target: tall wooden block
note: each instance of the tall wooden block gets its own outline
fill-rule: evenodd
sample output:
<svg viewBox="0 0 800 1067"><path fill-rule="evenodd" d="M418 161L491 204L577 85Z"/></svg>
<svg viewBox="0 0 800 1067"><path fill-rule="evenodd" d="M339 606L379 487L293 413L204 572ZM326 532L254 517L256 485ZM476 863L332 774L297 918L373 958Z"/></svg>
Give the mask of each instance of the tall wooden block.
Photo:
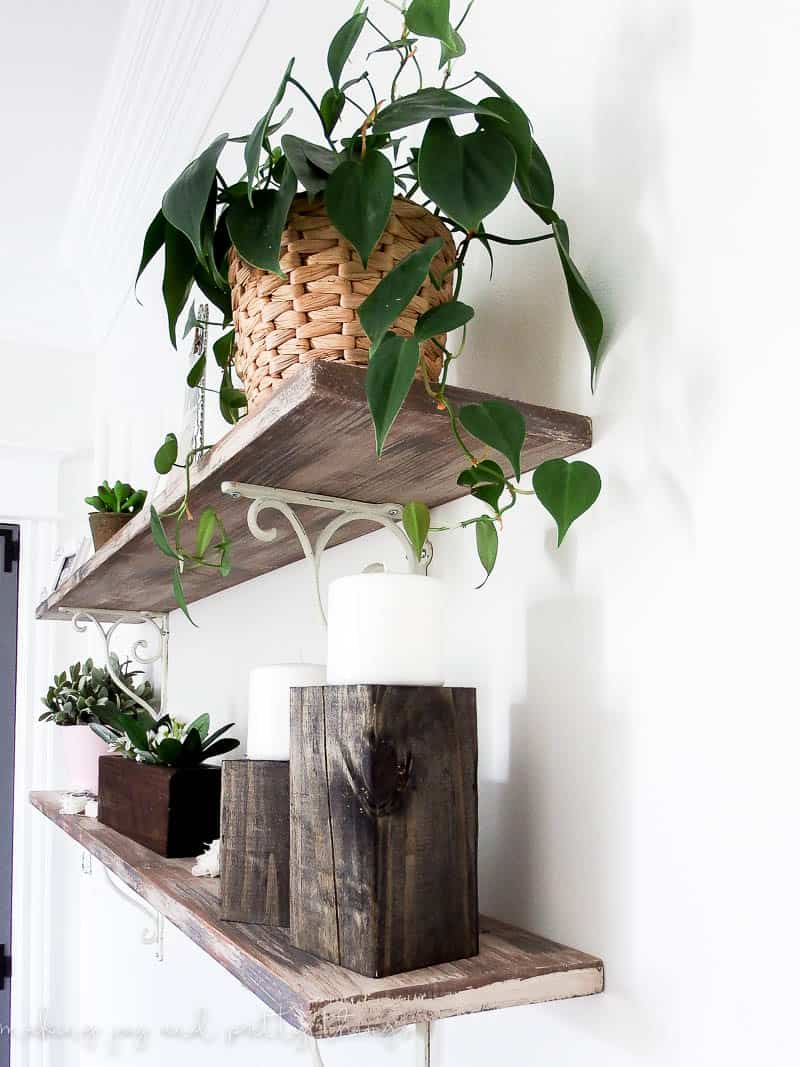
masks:
<svg viewBox="0 0 800 1067"><path fill-rule="evenodd" d="M240 759L223 761L220 862L221 896L220 914L222 919L284 927L289 927L289 763L285 761Z"/></svg>
<svg viewBox="0 0 800 1067"><path fill-rule="evenodd" d="M477 735L475 690L462 688L351 686L293 688L291 715L291 938L298 948L367 976L380 977L472 956L478 953L477 842Z"/></svg>

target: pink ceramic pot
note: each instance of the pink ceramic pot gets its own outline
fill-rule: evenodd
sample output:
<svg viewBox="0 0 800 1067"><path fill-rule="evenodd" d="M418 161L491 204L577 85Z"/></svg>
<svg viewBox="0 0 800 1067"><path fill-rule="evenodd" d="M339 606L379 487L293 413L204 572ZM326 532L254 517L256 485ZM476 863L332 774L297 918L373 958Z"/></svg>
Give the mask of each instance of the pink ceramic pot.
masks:
<svg viewBox="0 0 800 1067"><path fill-rule="evenodd" d="M97 795L98 790L98 756L108 753L108 747L92 730L89 725L57 726L57 747L60 751L60 759L62 770L61 778L64 790L77 791L88 790Z"/></svg>

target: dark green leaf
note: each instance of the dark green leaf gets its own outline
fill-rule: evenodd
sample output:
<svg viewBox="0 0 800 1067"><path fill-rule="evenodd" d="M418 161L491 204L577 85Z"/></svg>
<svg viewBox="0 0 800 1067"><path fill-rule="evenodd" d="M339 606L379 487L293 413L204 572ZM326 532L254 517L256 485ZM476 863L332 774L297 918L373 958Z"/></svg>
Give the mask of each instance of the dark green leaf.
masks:
<svg viewBox="0 0 800 1067"><path fill-rule="evenodd" d="M235 332L232 330L221 336L212 346L216 362L219 367L224 368L229 365L231 358L235 335Z"/></svg>
<svg viewBox="0 0 800 1067"><path fill-rule="evenodd" d="M204 352L193 365L187 375L187 384L190 388L194 388L198 386L202 380L206 367L206 356Z"/></svg>
<svg viewBox="0 0 800 1067"><path fill-rule="evenodd" d="M105 504L106 510L113 511L114 509L114 498L113 493L110 488L107 481L105 481L97 487L98 494Z"/></svg>
<svg viewBox="0 0 800 1067"><path fill-rule="evenodd" d="M85 502L98 511L105 511L106 507L102 499L98 496L85 497Z"/></svg>
<svg viewBox="0 0 800 1067"><path fill-rule="evenodd" d="M283 98L295 59L291 59L285 71L275 95L269 108L256 124L247 141L244 151L244 158L247 176L247 188L248 198L252 205L253 185L258 172L260 158L266 130L274 112Z"/></svg>
<svg viewBox="0 0 800 1067"><path fill-rule="evenodd" d="M125 512L135 512L141 509L146 499L147 495L146 491L139 490L130 494L123 502L122 509Z"/></svg>
<svg viewBox="0 0 800 1067"><path fill-rule="evenodd" d="M484 218L503 201L513 182L517 157L511 144L505 137L484 129L461 137L456 134L449 120L435 119L429 123L421 147L419 159L419 178L422 189L448 215L469 231L476 230Z"/></svg>
<svg viewBox="0 0 800 1067"><path fill-rule="evenodd" d="M215 741L224 733L235 725L234 721L226 724L214 731L206 737L204 739L204 749L211 745Z"/></svg>
<svg viewBox="0 0 800 1067"><path fill-rule="evenodd" d="M431 516L427 505L419 501L411 501L404 506L402 514L402 521L404 529L413 548L417 561L421 560L423 551L430 527Z"/></svg>
<svg viewBox="0 0 800 1067"><path fill-rule="evenodd" d="M173 570L173 593L178 606L192 625L196 626L188 611L188 608L185 597L180 570L177 565Z"/></svg>
<svg viewBox="0 0 800 1067"><path fill-rule="evenodd" d="M367 11L355 14L344 23L335 34L329 47L327 57L327 65L334 87L338 89L342 71L361 33L367 18Z"/></svg>
<svg viewBox="0 0 800 1067"><path fill-rule="evenodd" d="M515 182L522 199L547 223L552 223L557 216L552 207L554 198L554 183L548 162L535 141L532 141L531 154L526 167L518 166Z"/></svg>
<svg viewBox="0 0 800 1067"><path fill-rule="evenodd" d="M222 755L239 747L239 742L234 738L223 738L210 745L203 750L201 759L204 761L209 758Z"/></svg>
<svg viewBox="0 0 800 1067"><path fill-rule="evenodd" d="M453 60L464 55L466 51L466 44L460 34L451 26L449 37L441 42L441 46L440 61L439 65L440 69Z"/></svg>
<svg viewBox="0 0 800 1067"><path fill-rule="evenodd" d="M453 300L433 307L426 312L418 319L414 334L415 338L421 342L441 334L446 334L464 325L474 317L474 309L470 306L457 300Z"/></svg>
<svg viewBox="0 0 800 1067"><path fill-rule="evenodd" d="M407 47L412 47L417 43L417 39L412 37L405 37L407 38L394 40L372 50L367 54L368 58L375 54L385 53L392 51L402 51Z"/></svg>
<svg viewBox="0 0 800 1067"><path fill-rule="evenodd" d="M144 240L141 258L135 281L134 291L144 270L164 244L165 238L165 221L163 213L160 209L147 229Z"/></svg>
<svg viewBox="0 0 800 1067"><path fill-rule="evenodd" d="M219 157L228 139L228 134L222 134L204 152L188 165L163 196L162 211L168 222L188 238L198 259L203 260L204 254L201 237L201 224L206 211L210 193L216 182L216 170Z"/></svg>
<svg viewBox="0 0 800 1067"><path fill-rule="evenodd" d="M522 447L526 436L525 420L518 410L506 401L492 400L476 404L462 406L459 412L460 421L467 431L486 444L503 454L510 462L517 479L521 476L520 468Z"/></svg>
<svg viewBox="0 0 800 1067"><path fill-rule="evenodd" d="M337 123L341 115L345 102L345 95L343 91L333 88L329 88L323 95L320 102L320 112L322 116L324 129L326 134L330 135Z"/></svg>
<svg viewBox="0 0 800 1067"><path fill-rule="evenodd" d="M169 335L173 347L177 348L176 335L177 321L188 300L193 282L196 259L191 245L181 233L168 223L165 228L165 256L162 292L168 316Z"/></svg>
<svg viewBox="0 0 800 1067"><path fill-rule="evenodd" d="M229 386L223 386L220 392L225 404L230 408L238 410L247 407L247 399L245 393L240 389Z"/></svg>
<svg viewBox="0 0 800 1067"><path fill-rule="evenodd" d="M158 473L164 475L169 473L177 460L178 452L178 442L175 433L168 433L163 443L156 452L154 459L154 466Z"/></svg>
<svg viewBox="0 0 800 1067"><path fill-rule="evenodd" d="M375 430L377 456L381 456L385 440L413 382L419 358L419 346L416 340L401 337L392 333L384 337L371 354L366 374L365 391Z"/></svg>
<svg viewBox="0 0 800 1067"><path fill-rule="evenodd" d="M174 766L179 762L182 751L182 744L178 739L167 737L158 744L156 751L160 763L166 766Z"/></svg>
<svg viewBox="0 0 800 1067"><path fill-rule="evenodd" d="M166 555L174 559L179 558L169 541L165 532L162 521L155 507L151 505L150 512L150 529L153 540L157 547Z"/></svg>
<svg viewBox="0 0 800 1067"><path fill-rule="evenodd" d="M570 303L575 321L585 342L590 358L590 379L592 390L595 386L597 371L600 359L600 347L604 330L604 326L602 314L591 293L588 286L571 258L569 250L569 236L566 223L560 219L556 219L552 226L567 286Z"/></svg>
<svg viewBox="0 0 800 1067"><path fill-rule="evenodd" d="M479 127L505 137L513 146L517 159L517 171L527 168L531 155L533 143L529 120L521 107L508 97L487 97L479 102L484 111L476 116Z"/></svg>
<svg viewBox="0 0 800 1067"><path fill-rule="evenodd" d="M332 150L291 135L284 135L281 144L289 165L299 181L312 199L324 188L328 181L328 176L336 169L340 162L338 155Z"/></svg>
<svg viewBox="0 0 800 1067"><path fill-rule="evenodd" d="M197 730L190 728L185 733L181 748L181 751L177 761L179 766L193 766L201 762L202 756L202 741Z"/></svg>
<svg viewBox="0 0 800 1067"><path fill-rule="evenodd" d="M442 239L437 237L429 240L420 248L406 256L388 273L360 305L358 313L361 324L370 339L373 350L377 347L388 330L423 284L428 274L432 261L442 247Z"/></svg>
<svg viewBox="0 0 800 1067"><path fill-rule="evenodd" d="M196 545L195 552L196 556L202 558L211 542L217 521L217 516L215 510L211 507L205 507L202 512L198 524L196 536Z"/></svg>
<svg viewBox="0 0 800 1067"><path fill-rule="evenodd" d="M486 572L486 576L479 589L485 584L493 570L496 562L498 550L498 536L496 527L493 521L487 517L479 520L475 525L476 543L479 559Z"/></svg>
<svg viewBox="0 0 800 1067"><path fill-rule="evenodd" d="M471 494L497 511L500 499L506 487L506 481L504 473L498 464L491 460L485 460L462 471L457 480L457 484L469 486Z"/></svg>
<svg viewBox="0 0 800 1067"><path fill-rule="evenodd" d="M448 37L450 30L450 0L412 0L406 11L405 20L408 30L420 36L437 39L443 41Z"/></svg>
<svg viewBox="0 0 800 1067"><path fill-rule="evenodd" d="M292 200L296 192L297 184L294 172L287 168L279 189L256 190L253 194L253 208L244 200L236 201L228 210L228 226L232 241L239 255L247 262L256 267L284 276L279 263L281 239Z"/></svg>
<svg viewBox="0 0 800 1067"><path fill-rule="evenodd" d="M367 151L363 158L347 160L341 163L331 175L325 193L325 205L332 222L338 231L353 244L364 266L388 222L393 201L394 181L392 165L379 151Z"/></svg>
<svg viewBox="0 0 800 1067"><path fill-rule="evenodd" d="M427 88L396 100L378 113L373 129L377 133L386 133L436 118L443 118L480 112L479 106L445 89Z"/></svg>
<svg viewBox="0 0 800 1067"><path fill-rule="evenodd" d="M194 266L194 279L200 289L210 302L221 311L226 322L230 322L232 315L230 287L226 285L225 289L220 289L214 282L210 274L197 260Z"/></svg>
<svg viewBox="0 0 800 1067"><path fill-rule="evenodd" d="M562 459L554 459L541 464L533 473L533 487L539 500L556 521L558 532L558 545L560 546L572 522L590 508L597 498L601 489L601 477L593 466L583 461L568 462Z"/></svg>

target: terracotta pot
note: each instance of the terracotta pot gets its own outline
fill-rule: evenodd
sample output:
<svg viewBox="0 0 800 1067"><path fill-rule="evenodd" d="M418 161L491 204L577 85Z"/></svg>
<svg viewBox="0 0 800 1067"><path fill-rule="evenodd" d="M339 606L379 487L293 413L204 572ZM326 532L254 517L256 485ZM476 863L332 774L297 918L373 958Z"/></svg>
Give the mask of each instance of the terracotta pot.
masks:
<svg viewBox="0 0 800 1067"><path fill-rule="evenodd" d="M209 843L220 836L221 767L205 765L187 768L176 768L142 763L117 755L105 755L100 760L99 821L163 856L176 858L198 856Z"/></svg>
<svg viewBox="0 0 800 1067"><path fill-rule="evenodd" d="M73 726L57 726L57 743L61 753L63 789L77 792L87 790L95 794L98 792L98 758L108 753L108 746L92 731L90 726L81 724Z"/></svg>
<svg viewBox="0 0 800 1067"><path fill-rule="evenodd" d="M92 512L89 516L90 527L95 551L109 540L132 518L134 514L128 513Z"/></svg>

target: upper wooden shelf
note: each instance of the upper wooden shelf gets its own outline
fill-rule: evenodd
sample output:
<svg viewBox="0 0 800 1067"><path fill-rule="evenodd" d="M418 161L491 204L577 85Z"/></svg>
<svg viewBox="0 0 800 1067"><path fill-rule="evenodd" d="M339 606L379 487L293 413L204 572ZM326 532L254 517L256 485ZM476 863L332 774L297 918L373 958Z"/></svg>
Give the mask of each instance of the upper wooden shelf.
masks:
<svg viewBox="0 0 800 1067"><path fill-rule="evenodd" d="M318 1038L330 1037L370 1030L382 1030L475 1012L601 993L604 981L602 960L493 919L481 919L480 953L475 957L380 979L367 978L299 951L291 945L286 929L223 921L219 917L219 880L191 876L192 860L167 860L91 818L59 814L59 793L33 792L31 803L86 849L291 1025Z"/></svg>
<svg viewBox="0 0 800 1067"><path fill-rule="evenodd" d="M185 573L184 587L188 604L292 562L303 556L295 534L277 517L278 537L268 545L255 541L246 524L247 502L222 495L219 485L226 480L253 483L374 503L405 502L414 498L434 507L466 493L455 481L465 462L451 435L447 417L435 408L419 382L413 388L390 434L381 460L376 457L372 424L364 395L364 371L341 363L317 361L300 369L267 403L234 427L193 469L191 507L196 515L208 504L218 509L231 539L232 572L223 580L215 570L203 568ZM129 611L167 612L174 608L168 559L154 546L149 531L148 506L37 608L37 618L64 618L77 608L111 613ZM591 446L591 421L587 417L527 404L517 404L527 422L527 437L523 450L523 470L530 470L546 459L569 456ZM172 510L183 496L183 471L175 471L154 502L160 512ZM297 511L312 539L330 519L330 514L303 507ZM448 391L456 405L492 399L491 395L453 387ZM354 523L343 528L331 543L339 543L362 535L375 527ZM487 451L478 441L476 451Z"/></svg>

